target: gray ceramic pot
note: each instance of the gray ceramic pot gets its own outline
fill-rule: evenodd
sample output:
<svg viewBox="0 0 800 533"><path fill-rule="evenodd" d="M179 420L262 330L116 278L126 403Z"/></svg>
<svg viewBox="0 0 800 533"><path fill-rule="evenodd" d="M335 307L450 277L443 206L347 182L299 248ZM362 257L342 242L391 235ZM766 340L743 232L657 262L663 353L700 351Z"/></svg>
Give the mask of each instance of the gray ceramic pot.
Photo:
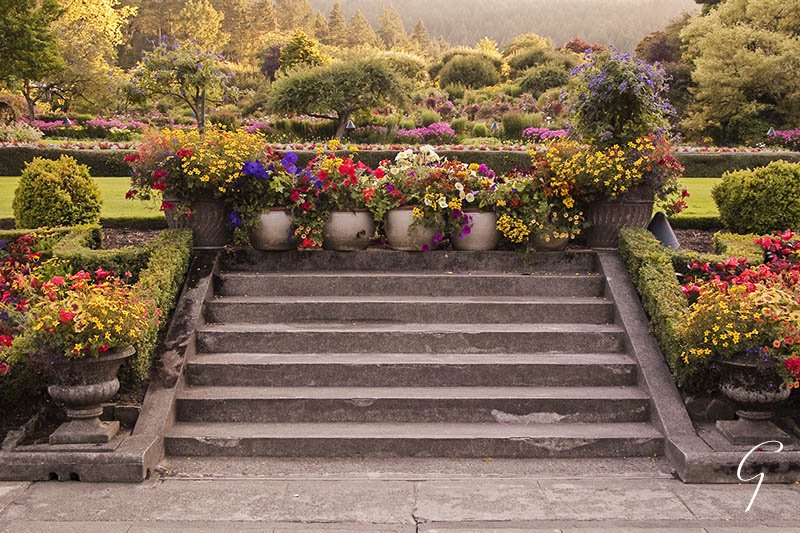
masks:
<svg viewBox="0 0 800 533"><path fill-rule="evenodd" d="M249 239L252 246L257 250L270 251L286 251L296 248L296 241L294 238L292 228L292 218L288 210L281 208L273 208L260 214L257 226L255 228L248 231Z"/></svg>
<svg viewBox="0 0 800 533"><path fill-rule="evenodd" d="M366 249L375 233L375 223L372 215L368 210L361 209L353 211L333 211L323 229L323 243L324 249L340 251L357 251Z"/></svg>
<svg viewBox="0 0 800 533"><path fill-rule="evenodd" d="M415 225L412 229L411 225L414 220L411 207L405 208L390 209L386 217L386 236L389 244L392 249L402 251L421 251L424 249L434 249L433 240L438 230L419 224Z"/></svg>
<svg viewBox="0 0 800 533"><path fill-rule="evenodd" d="M495 212L487 212L475 210L463 211L468 218L469 232L453 235L451 239L453 248L457 250L468 251L490 251L495 249L499 240L499 233L496 226L497 222L497 217Z"/></svg>

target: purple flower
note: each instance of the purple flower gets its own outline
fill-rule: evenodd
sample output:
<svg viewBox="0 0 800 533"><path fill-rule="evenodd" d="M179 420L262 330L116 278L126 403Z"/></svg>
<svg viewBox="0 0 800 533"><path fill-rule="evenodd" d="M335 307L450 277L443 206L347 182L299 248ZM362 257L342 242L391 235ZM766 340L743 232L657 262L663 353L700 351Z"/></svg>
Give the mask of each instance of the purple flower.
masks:
<svg viewBox="0 0 800 533"><path fill-rule="evenodd" d="M269 179L270 176L262 162L258 160L252 161L247 161L244 165L242 169L242 173L248 176L263 179Z"/></svg>
<svg viewBox="0 0 800 533"><path fill-rule="evenodd" d="M427 244L423 244L420 251L427 252L430 250L430 246Z"/></svg>
<svg viewBox="0 0 800 533"><path fill-rule="evenodd" d="M293 152L288 152L284 157L281 162L285 169L291 174L297 175L302 171L296 166L298 159L298 155Z"/></svg>
<svg viewBox="0 0 800 533"><path fill-rule="evenodd" d="M228 221L231 226L235 228L239 228L243 226L242 220L238 212L232 210L228 215Z"/></svg>
<svg viewBox="0 0 800 533"><path fill-rule="evenodd" d="M467 224L463 226L461 230L461 236L462 238L470 234L471 232L471 226L468 224Z"/></svg>
<svg viewBox="0 0 800 533"><path fill-rule="evenodd" d="M443 240L443 235L441 232L437 232L433 237L433 241L434 245L438 246Z"/></svg>

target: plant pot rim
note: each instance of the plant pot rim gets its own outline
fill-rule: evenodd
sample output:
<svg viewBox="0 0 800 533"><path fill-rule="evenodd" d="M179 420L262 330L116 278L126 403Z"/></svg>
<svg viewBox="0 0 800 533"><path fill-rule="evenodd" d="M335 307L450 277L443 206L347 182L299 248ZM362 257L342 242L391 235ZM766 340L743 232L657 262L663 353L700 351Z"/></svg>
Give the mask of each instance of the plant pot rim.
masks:
<svg viewBox="0 0 800 533"><path fill-rule="evenodd" d="M291 209L288 207L271 207L264 209L262 212L266 211L271 212L284 212L288 213Z"/></svg>
<svg viewBox="0 0 800 533"><path fill-rule="evenodd" d="M496 214L496 211L493 209L470 208L464 208L460 210L462 213L479 214L483 213L484 214Z"/></svg>
<svg viewBox="0 0 800 533"><path fill-rule="evenodd" d="M114 348L111 348L106 352L96 357L88 356L73 358L64 356L60 361L69 364L96 361L101 360L105 361L109 360L122 359L132 356L135 352L134 346L130 345L126 345Z"/></svg>
<svg viewBox="0 0 800 533"><path fill-rule="evenodd" d="M370 210L366 208L357 208L353 209L333 209L330 214L337 213L370 213Z"/></svg>

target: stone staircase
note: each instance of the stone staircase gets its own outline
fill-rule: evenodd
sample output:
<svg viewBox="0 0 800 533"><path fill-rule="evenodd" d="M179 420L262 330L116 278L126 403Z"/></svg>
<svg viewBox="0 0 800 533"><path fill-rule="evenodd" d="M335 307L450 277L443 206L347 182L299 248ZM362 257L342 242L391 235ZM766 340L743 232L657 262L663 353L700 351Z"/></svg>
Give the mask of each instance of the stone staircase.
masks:
<svg viewBox="0 0 800 533"><path fill-rule="evenodd" d="M164 438L168 456L384 457L528 457L547 458L648 456L663 454L664 437L650 422L650 398L637 384L639 372L623 327L615 322L615 304L608 296L595 252L587 251L522 256L511 253L438 252L417 254L376 250L350 254L330 252L281 253L233 252L223 257L214 292L205 305L205 323L197 332L197 354L189 359L175 404L175 423Z"/></svg>

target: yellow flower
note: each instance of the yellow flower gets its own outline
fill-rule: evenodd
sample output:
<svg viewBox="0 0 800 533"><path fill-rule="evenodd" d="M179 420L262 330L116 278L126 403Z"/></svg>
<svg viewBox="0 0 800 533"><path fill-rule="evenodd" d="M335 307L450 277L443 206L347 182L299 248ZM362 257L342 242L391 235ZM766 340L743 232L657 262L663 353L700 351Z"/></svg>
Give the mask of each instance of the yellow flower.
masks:
<svg viewBox="0 0 800 533"><path fill-rule="evenodd" d="M414 207L412 211L412 213L413 217L418 218L422 218L424 217L424 213L421 208L415 207Z"/></svg>

